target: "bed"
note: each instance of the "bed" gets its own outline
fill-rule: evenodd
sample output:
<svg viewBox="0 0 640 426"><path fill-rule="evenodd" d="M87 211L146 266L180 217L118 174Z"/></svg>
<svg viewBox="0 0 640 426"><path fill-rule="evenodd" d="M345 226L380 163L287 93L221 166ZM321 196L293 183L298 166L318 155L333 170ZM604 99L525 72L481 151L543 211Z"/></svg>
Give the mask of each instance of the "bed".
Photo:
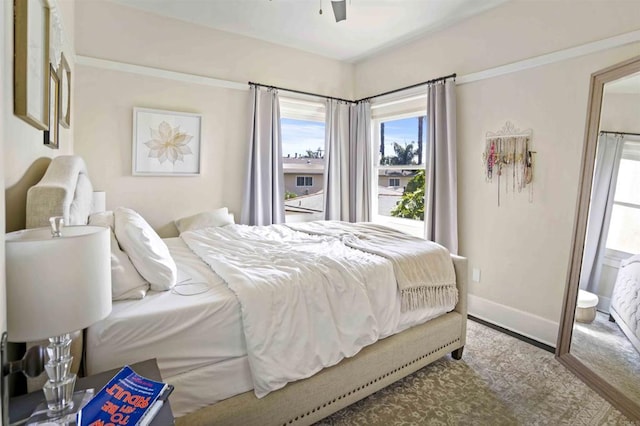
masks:
<svg viewBox="0 0 640 426"><path fill-rule="evenodd" d="M610 314L623 332L639 353L640 351L640 255L637 254L627 259L623 260L620 265L613 291L610 308Z"/></svg>
<svg viewBox="0 0 640 426"><path fill-rule="evenodd" d="M251 227L234 225L191 230L162 241L176 265L177 285L168 291L148 290L142 299L115 301L109 317L85 331L85 365L89 374L156 357L164 380L176 386L171 401L178 424L252 425L311 424L448 354L459 360L465 343L467 313L466 258L446 255L454 280L455 300L438 292L438 305L404 309L405 298L395 283L401 281L397 264L383 253L375 253L377 239L367 239L378 231L384 240L387 231L372 224L313 223L294 226ZM296 262L295 271L304 270L304 280L294 281L291 300L311 300L309 294L298 290L307 280L318 279L313 291L332 284L305 308L309 318L345 317L337 328L341 339L325 337L331 327L278 315L278 325L262 328L263 319L255 321L253 311L262 309L260 304L247 301L236 283L238 275L260 275L264 264L252 265L264 252L248 260L256 272L238 262L247 262L246 258L236 258L235 254L262 245L276 253L269 260L281 269L268 273L289 280L292 262ZM71 224L85 224L89 220L91 187L84 163L77 155L54 158L42 181L30 190L27 199L27 223L31 226L45 226L50 216L63 214ZM277 357L261 352L262 346L285 344L278 354L301 354L313 347L317 354L283 362L297 379L278 375ZM288 309L288 294L261 304L274 309ZM363 239L348 239L354 233L352 226L362 231ZM278 339L259 340L263 333L277 333ZM332 310L314 308L328 298ZM300 332L299 323L305 323L309 334ZM256 378L256 371L264 371L267 378ZM335 256L314 252L319 247ZM269 278L265 285L280 279Z"/></svg>

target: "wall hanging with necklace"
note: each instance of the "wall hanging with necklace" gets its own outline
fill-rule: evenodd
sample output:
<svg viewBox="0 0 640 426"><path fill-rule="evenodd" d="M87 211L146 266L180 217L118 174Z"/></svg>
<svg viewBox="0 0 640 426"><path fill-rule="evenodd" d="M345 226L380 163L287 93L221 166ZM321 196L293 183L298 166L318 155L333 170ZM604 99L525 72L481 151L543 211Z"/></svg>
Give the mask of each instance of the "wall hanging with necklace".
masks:
<svg viewBox="0 0 640 426"><path fill-rule="evenodd" d="M523 131L515 128L511 122L506 122L505 126L497 132L487 132L483 157L483 162L486 179L489 182L497 181L498 195L498 206L500 206L500 184L504 183L505 191L520 192L528 188L529 196L529 202L533 202L533 156L536 152L531 150L532 130L528 129Z"/></svg>

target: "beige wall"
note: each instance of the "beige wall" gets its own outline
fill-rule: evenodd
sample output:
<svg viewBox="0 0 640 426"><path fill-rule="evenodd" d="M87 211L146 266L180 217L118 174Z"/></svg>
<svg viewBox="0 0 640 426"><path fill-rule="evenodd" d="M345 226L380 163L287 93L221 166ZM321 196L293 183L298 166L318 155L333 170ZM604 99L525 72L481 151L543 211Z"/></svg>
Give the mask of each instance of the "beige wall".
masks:
<svg viewBox="0 0 640 426"><path fill-rule="evenodd" d="M356 97L361 98L455 72L460 76L525 59L599 40L639 29L640 1L614 0L605 1L593 0L572 1L568 0L548 1L512 0L500 6L448 28L415 41L358 63L355 69Z"/></svg>
<svg viewBox="0 0 640 426"><path fill-rule="evenodd" d="M239 217L247 154L247 113L249 102L247 91L212 87L79 66L76 73L76 153L84 157L96 188L107 191L107 208L126 206L138 210L162 236L176 235L173 219L226 205ZM353 66L307 53L162 17L108 2L93 1L76 3L77 54L81 55L242 82L253 81L316 92L345 96L352 96L351 74ZM131 177L132 110L135 106L178 111L197 112L203 114L202 149L202 174L197 177Z"/></svg>
<svg viewBox="0 0 640 426"><path fill-rule="evenodd" d="M640 54L640 43L458 86L457 95L459 233L461 254L469 258L472 302L498 308L483 315L488 319L553 344L555 340L555 324L559 321L567 271L575 210L580 162L584 136L589 79L592 72ZM609 37L640 28L640 2L533 2L513 1L431 36L357 64L355 69L357 97L364 96L455 72L460 76ZM520 129L533 129L533 149L537 151L531 199L529 193L501 194L501 207L497 205L497 183L485 183L481 161L485 133L499 129L509 120ZM471 282L471 270L474 266L481 269L481 283ZM541 322L540 333L525 322ZM524 326L516 324L518 318L524 318Z"/></svg>
<svg viewBox="0 0 640 426"><path fill-rule="evenodd" d="M5 38L3 45L3 59L2 64L4 75L2 82L4 93L2 100L4 107L3 143L4 147L4 178L6 213L6 231L12 231L24 228L25 224L25 214L26 192L28 188L39 181L52 158L58 155L69 154L73 152L73 112L74 106L72 102L72 114L71 129L60 128L60 150L53 150L43 145L43 132L36 129L27 123L13 115L13 21L13 2L5 1L0 5L4 10L3 30ZM73 52L73 42L72 33L67 33L67 28L72 28L74 17L72 3L68 0L59 2L67 42L64 49L65 53ZM75 73L74 72L73 61L69 60L72 73L72 87Z"/></svg>

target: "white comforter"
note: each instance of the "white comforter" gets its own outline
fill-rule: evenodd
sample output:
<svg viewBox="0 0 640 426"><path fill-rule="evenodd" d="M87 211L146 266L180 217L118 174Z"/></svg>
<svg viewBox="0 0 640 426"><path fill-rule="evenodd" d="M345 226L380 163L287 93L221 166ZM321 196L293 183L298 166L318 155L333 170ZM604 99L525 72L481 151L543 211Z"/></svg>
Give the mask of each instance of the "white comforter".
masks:
<svg viewBox="0 0 640 426"><path fill-rule="evenodd" d="M224 227L185 232L180 235L187 245L225 280L240 302L249 363L252 371L255 393L259 398L289 382L309 377L323 368L336 364L343 358L355 355L359 350L396 329L399 320L397 287L392 264L387 259L347 247L335 238L297 232L283 225L256 227L231 225Z"/></svg>
<svg viewBox="0 0 640 426"><path fill-rule="evenodd" d="M426 307L442 307L456 304L458 296L455 273L449 252L446 248L434 242L411 236L385 226L372 223L352 223L337 221L316 221L287 225L291 228L310 234L332 236L339 239L347 246L386 258L392 262L399 290L401 294L403 311L414 310Z"/></svg>

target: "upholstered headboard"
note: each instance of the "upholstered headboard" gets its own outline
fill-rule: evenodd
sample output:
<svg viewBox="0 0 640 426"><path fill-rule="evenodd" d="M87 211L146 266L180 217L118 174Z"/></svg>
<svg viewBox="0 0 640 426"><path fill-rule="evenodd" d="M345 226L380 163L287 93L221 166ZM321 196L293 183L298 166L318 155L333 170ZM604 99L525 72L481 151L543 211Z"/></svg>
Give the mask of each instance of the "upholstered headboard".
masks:
<svg viewBox="0 0 640 426"><path fill-rule="evenodd" d="M52 160L40 182L30 188L27 193L26 212L26 228L49 226L49 218L53 216L63 216L65 225L86 225L92 209L92 200L93 188L89 178L84 160L78 156L59 156ZM81 332L72 333L72 353L74 357L72 372L77 373L82 355L82 349L83 341ZM46 373L34 378L27 378L27 387L29 392L40 389L46 381ZM46 342L27 343L27 347L39 344L46 345Z"/></svg>
<svg viewBox="0 0 640 426"><path fill-rule="evenodd" d="M26 213L26 228L49 226L49 218L53 216L64 216L65 225L81 225L86 224L92 208L92 200L93 188L89 178L84 160L78 156L69 155L56 157L51 162L41 181L29 189L27 194Z"/></svg>

